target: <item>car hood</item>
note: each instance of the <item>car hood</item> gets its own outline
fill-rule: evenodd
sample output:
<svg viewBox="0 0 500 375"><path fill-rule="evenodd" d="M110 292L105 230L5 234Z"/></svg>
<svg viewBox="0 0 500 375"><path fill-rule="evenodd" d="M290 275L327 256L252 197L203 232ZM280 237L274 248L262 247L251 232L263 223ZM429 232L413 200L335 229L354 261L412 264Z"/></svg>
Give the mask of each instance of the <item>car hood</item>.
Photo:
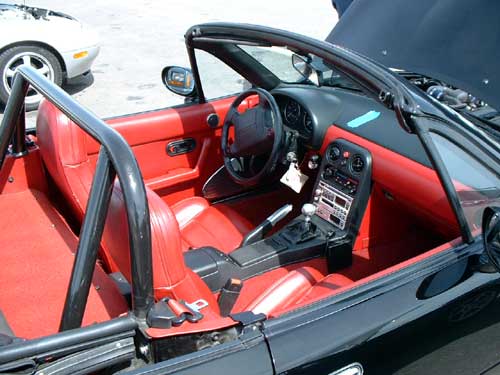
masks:
<svg viewBox="0 0 500 375"><path fill-rule="evenodd" d="M43 43L50 46L61 54L70 53L75 50L94 46L98 44L99 38L95 31L67 14L53 10L20 5L6 4L4 0L0 0L0 48L16 43L22 43L26 41Z"/></svg>
<svg viewBox="0 0 500 375"><path fill-rule="evenodd" d="M60 22L77 21L76 19L66 14L59 12L42 8L28 6L15 4L5 3L0 3L0 21L17 20L36 20L52 22Z"/></svg>
<svg viewBox="0 0 500 375"><path fill-rule="evenodd" d="M500 110L500 71L499 67L500 55L500 24L497 19L500 12L500 1L494 0L471 1L467 0L355 0L328 36L327 41L356 51L388 67L421 74L444 81L449 84L466 91Z"/></svg>

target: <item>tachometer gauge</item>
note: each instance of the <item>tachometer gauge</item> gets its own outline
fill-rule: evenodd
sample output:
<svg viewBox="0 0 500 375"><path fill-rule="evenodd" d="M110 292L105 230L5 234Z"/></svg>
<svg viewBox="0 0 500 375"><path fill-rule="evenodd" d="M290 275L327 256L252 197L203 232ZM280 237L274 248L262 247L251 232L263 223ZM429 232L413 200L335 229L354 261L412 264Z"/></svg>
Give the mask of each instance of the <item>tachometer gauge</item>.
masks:
<svg viewBox="0 0 500 375"><path fill-rule="evenodd" d="M301 112L301 108L299 104L295 101L293 100L289 100L284 109L284 115L286 122L290 125L296 125L300 118Z"/></svg>
<svg viewBox="0 0 500 375"><path fill-rule="evenodd" d="M311 116L306 112L303 119L303 125L305 133L308 135L312 134L313 129L313 125Z"/></svg>

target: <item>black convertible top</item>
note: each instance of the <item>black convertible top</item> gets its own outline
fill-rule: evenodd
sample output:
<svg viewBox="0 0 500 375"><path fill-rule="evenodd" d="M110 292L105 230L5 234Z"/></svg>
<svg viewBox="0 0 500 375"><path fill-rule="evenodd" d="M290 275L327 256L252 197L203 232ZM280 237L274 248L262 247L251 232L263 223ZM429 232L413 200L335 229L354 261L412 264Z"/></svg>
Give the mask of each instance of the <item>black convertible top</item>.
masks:
<svg viewBox="0 0 500 375"><path fill-rule="evenodd" d="M326 39L329 42L349 48L375 60L387 67L400 69L429 76L435 78L462 89L485 101L495 108L500 110L500 0L355 0Z"/></svg>

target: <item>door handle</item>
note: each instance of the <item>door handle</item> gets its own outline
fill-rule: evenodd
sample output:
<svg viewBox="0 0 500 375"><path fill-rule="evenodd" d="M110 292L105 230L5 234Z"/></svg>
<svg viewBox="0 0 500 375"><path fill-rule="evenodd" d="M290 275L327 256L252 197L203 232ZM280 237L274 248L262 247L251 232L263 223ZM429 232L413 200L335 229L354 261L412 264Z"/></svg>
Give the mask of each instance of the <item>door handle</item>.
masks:
<svg viewBox="0 0 500 375"><path fill-rule="evenodd" d="M181 168L177 174L175 169L168 172L161 176L145 180L146 186L153 190L158 190L173 186L180 183L194 180L200 177L202 171L207 161L211 143L211 138L204 138L201 142L201 148L196 165L193 169L186 170L186 168Z"/></svg>
<svg viewBox="0 0 500 375"><path fill-rule="evenodd" d="M169 156L174 156L191 152L196 148L196 143L195 139L191 138L187 138L185 139L179 140L168 143L166 147L166 151Z"/></svg>

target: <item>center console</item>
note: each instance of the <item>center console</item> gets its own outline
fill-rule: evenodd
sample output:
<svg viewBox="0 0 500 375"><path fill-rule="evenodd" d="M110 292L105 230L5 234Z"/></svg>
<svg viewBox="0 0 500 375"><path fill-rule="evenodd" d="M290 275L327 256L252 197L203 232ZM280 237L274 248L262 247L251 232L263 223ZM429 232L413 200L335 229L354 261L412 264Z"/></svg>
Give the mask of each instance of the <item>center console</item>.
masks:
<svg viewBox="0 0 500 375"><path fill-rule="evenodd" d="M371 187L371 173L372 161L370 153L362 147L342 139L338 139L328 146L319 169L310 204L305 204L300 215L283 228L269 237L239 248L229 254L225 254L211 247L202 248L188 251L184 255L187 266L197 273L214 292L220 290L229 278L238 278L243 280L281 266L319 257L326 257L330 272L349 266L352 261L352 248L369 198Z"/></svg>
<svg viewBox="0 0 500 375"><path fill-rule="evenodd" d="M313 201L317 208L316 215L331 224L339 233L346 234L350 232L355 236L368 201L371 186L371 156L369 152L359 146L344 140L337 140L327 147L314 190Z"/></svg>

